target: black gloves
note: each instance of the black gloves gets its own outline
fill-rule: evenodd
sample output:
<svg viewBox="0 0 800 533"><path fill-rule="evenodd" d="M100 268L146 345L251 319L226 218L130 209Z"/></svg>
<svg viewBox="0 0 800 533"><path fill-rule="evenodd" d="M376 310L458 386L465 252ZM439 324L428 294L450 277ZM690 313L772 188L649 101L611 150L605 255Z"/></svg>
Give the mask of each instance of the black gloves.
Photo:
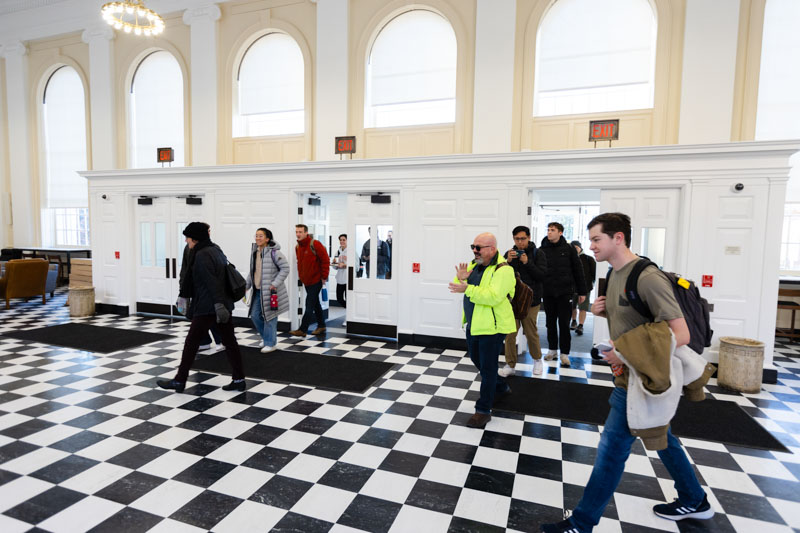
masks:
<svg viewBox="0 0 800 533"><path fill-rule="evenodd" d="M226 323L230 320L231 316L230 312L226 308L223 304L219 303L215 303L214 306L216 315L216 319L217 323Z"/></svg>

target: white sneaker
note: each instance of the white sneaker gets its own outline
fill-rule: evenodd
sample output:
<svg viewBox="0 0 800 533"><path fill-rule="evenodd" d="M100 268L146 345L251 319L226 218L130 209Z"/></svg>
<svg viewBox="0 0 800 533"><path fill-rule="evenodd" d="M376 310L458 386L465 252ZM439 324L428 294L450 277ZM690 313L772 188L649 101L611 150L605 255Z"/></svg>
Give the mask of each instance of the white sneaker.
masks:
<svg viewBox="0 0 800 533"><path fill-rule="evenodd" d="M541 375L543 371L543 364L542 362L539 358L538 360L534 360L533 371L533 375Z"/></svg>
<svg viewBox="0 0 800 533"><path fill-rule="evenodd" d="M554 360L557 358L558 354L557 350L548 350L548 351L544 358L545 360L550 361Z"/></svg>
<svg viewBox="0 0 800 533"><path fill-rule="evenodd" d="M562 353L560 357L560 361L562 366L566 367L570 367L570 363L569 356L570 355Z"/></svg>
<svg viewBox="0 0 800 533"><path fill-rule="evenodd" d="M347 324L345 320L344 322L343 320L342 327L346 327Z"/></svg>
<svg viewBox="0 0 800 533"><path fill-rule="evenodd" d="M265 346L261 348L260 352L263 353L269 353L275 351L277 348L277 346Z"/></svg>
<svg viewBox="0 0 800 533"><path fill-rule="evenodd" d="M515 374L515 369L507 364L505 364L505 366L499 369L498 374L503 377L507 377Z"/></svg>

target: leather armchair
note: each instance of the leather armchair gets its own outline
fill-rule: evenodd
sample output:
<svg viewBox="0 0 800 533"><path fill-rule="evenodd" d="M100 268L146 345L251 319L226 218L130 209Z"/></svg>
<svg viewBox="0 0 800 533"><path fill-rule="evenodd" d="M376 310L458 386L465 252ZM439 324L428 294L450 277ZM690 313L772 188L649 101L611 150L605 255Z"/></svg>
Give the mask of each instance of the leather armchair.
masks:
<svg viewBox="0 0 800 533"><path fill-rule="evenodd" d="M6 263L0 283L0 297L5 298L5 310L10 308L9 299L14 298L27 298L41 295L43 305L46 301L46 290L49 267L49 263L42 259L33 259L29 260L11 260Z"/></svg>

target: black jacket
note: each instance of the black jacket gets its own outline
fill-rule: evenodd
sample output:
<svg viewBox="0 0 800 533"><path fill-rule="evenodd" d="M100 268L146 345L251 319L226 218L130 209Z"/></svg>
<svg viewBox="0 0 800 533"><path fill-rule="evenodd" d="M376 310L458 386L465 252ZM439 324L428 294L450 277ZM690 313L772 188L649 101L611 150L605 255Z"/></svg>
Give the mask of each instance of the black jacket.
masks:
<svg viewBox="0 0 800 533"><path fill-rule="evenodd" d="M585 253L578 254L583 268L587 293L592 291L596 277L596 261L591 257Z"/></svg>
<svg viewBox="0 0 800 533"><path fill-rule="evenodd" d="M521 281L530 287L533 291L532 307L540 305L543 292L543 281L545 280L548 268L546 255L539 249L538 250L533 242L529 242L528 246L525 251L528 258L527 264L523 264L519 257L510 260L509 263L520 276ZM504 256L508 261L508 251Z"/></svg>
<svg viewBox="0 0 800 533"><path fill-rule="evenodd" d="M190 264L187 268L191 281L192 299L187 317L207 315L215 315L215 303L221 303L231 312L234 307L234 303L226 288L226 279L227 259L221 249L209 239L198 242L188 255Z"/></svg>
<svg viewBox="0 0 800 533"><path fill-rule="evenodd" d="M547 255L547 274L544 284L544 297L554 297L573 294L586 295L587 292L582 264L574 247L562 236L557 243L552 243L545 237L542 241L540 251Z"/></svg>

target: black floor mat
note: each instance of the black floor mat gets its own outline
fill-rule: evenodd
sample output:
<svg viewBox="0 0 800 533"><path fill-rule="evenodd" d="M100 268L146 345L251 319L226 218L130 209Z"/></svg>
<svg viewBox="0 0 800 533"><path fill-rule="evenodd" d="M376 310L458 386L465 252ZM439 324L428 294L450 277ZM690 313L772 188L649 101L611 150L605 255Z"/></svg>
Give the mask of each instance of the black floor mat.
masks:
<svg viewBox="0 0 800 533"><path fill-rule="evenodd" d="M513 391L494 405L494 409L597 425L603 425L609 411L608 398L613 389L605 386L512 376L506 379ZM677 412L671 423L672 432L677 436L716 442L745 447L788 452L786 448L737 404L733 402L707 399L702 402L690 402L682 397Z"/></svg>
<svg viewBox="0 0 800 533"><path fill-rule="evenodd" d="M67 323L54 326L30 330L17 331L4 333L3 336L40 343L77 349L85 351L100 353L109 353L127 349L170 338L170 335L151 333L134 330L97 326L79 323Z"/></svg>
<svg viewBox="0 0 800 533"><path fill-rule="evenodd" d="M393 363L380 362L349 358L278 350L263 355L258 348L240 347L246 377L353 392L363 392L392 367ZM194 362L192 369L224 374L231 374L226 353L222 351L203 359Z"/></svg>

